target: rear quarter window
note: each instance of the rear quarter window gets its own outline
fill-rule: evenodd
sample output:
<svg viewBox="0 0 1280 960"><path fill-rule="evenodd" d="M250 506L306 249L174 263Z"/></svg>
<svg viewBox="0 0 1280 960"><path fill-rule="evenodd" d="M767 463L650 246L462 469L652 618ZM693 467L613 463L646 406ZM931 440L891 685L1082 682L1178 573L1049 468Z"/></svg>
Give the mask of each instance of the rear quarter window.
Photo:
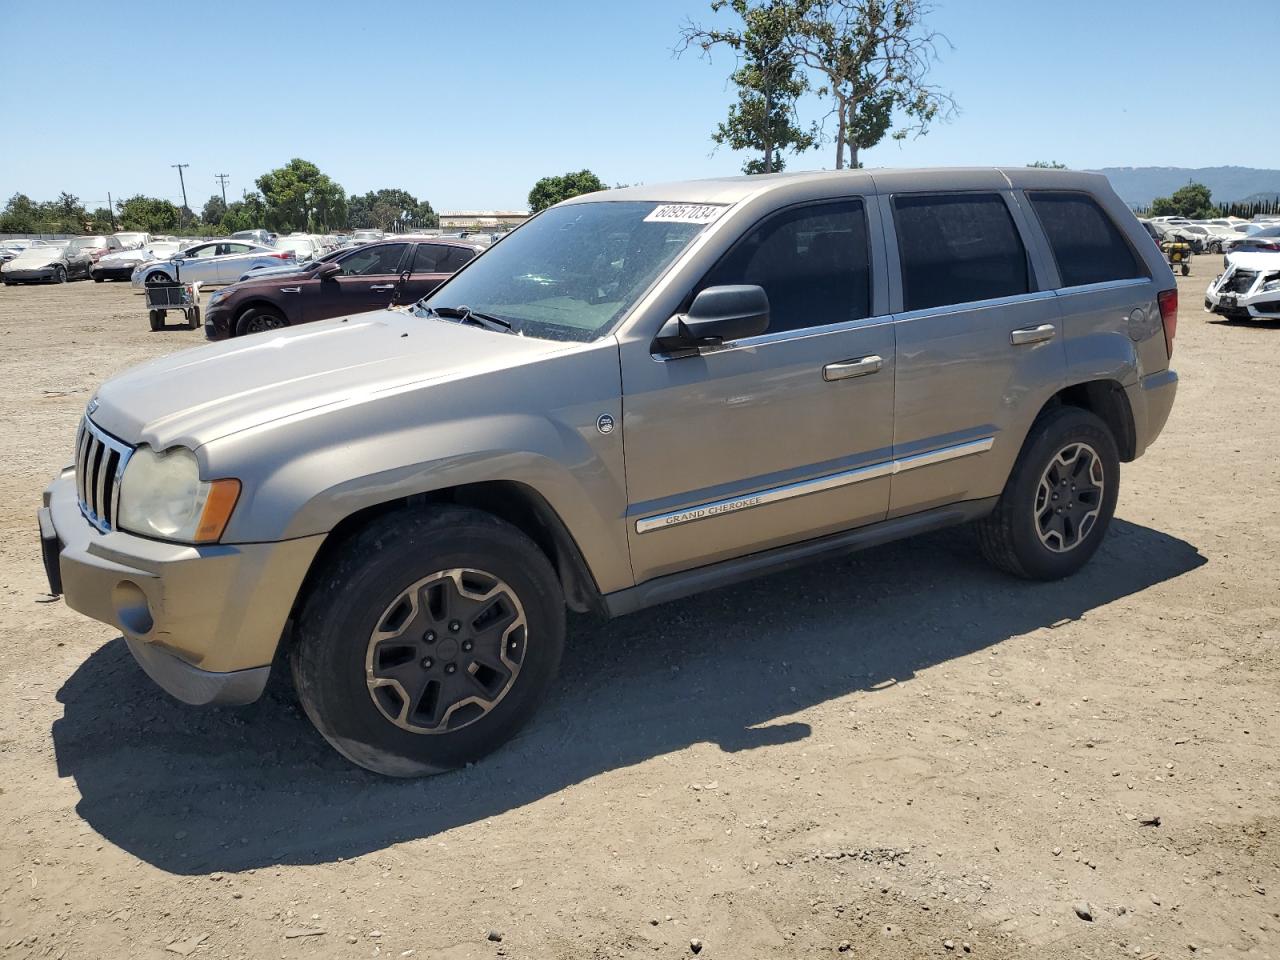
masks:
<svg viewBox="0 0 1280 960"><path fill-rule="evenodd" d="M910 311L1019 295L1030 292L1030 278L1025 248L1004 199L998 194L964 193L929 195L898 195L893 201L902 272L904 310Z"/></svg>
<svg viewBox="0 0 1280 960"><path fill-rule="evenodd" d="M1145 277L1146 273L1120 229L1092 198L1084 194L1035 191L1026 194L1044 230L1058 267L1062 285L1068 287L1110 281Z"/></svg>

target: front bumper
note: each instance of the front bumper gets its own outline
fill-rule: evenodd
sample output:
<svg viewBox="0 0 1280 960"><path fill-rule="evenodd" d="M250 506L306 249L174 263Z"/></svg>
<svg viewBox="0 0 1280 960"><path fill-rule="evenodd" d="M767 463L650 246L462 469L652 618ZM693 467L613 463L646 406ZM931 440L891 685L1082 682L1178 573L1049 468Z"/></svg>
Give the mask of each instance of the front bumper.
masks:
<svg viewBox="0 0 1280 960"><path fill-rule="evenodd" d="M1235 319L1280 319L1280 291L1268 291L1258 290L1252 293L1225 293L1218 291L1216 282L1205 294L1204 308L1208 312Z"/></svg>
<svg viewBox="0 0 1280 960"><path fill-rule="evenodd" d="M28 270L5 270L0 275L5 282L43 282L53 280L56 272L54 267L44 267Z"/></svg>
<svg viewBox="0 0 1280 960"><path fill-rule="evenodd" d="M137 265L122 266L94 264L91 268L91 276L95 279L130 280Z"/></svg>
<svg viewBox="0 0 1280 960"><path fill-rule="evenodd" d="M82 516L77 500L74 468L67 468L45 492L39 519L47 564L54 559L60 584L50 571L51 591L61 590L69 607L121 631L132 654L152 680L176 698L192 704L236 704L254 701L261 694L293 603L324 535L274 543L191 545L165 543L118 531L101 533Z"/></svg>
<svg viewBox="0 0 1280 960"><path fill-rule="evenodd" d="M215 305L206 305L204 312L204 330L207 339L211 341L220 341L230 338L233 332L231 326L234 319L232 308L223 302L219 302Z"/></svg>

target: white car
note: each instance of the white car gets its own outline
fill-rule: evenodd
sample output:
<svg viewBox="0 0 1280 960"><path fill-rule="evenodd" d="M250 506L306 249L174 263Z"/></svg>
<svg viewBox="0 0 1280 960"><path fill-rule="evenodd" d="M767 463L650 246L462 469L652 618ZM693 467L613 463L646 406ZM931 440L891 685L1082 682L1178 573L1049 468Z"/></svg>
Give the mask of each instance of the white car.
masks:
<svg viewBox="0 0 1280 960"><path fill-rule="evenodd" d="M131 277L132 286L140 290L148 284L180 280L185 282L198 281L207 287L224 285L236 282L242 274L256 266L277 266L284 262L297 261L294 252L243 240L224 239L200 243L186 247L178 254L167 260L158 260L142 264L135 269Z"/></svg>
<svg viewBox="0 0 1280 960"><path fill-rule="evenodd" d="M323 254L323 250L315 238L309 235L290 235L283 237L279 237L275 242L275 249L294 252L297 262L308 262Z"/></svg>
<svg viewBox="0 0 1280 960"><path fill-rule="evenodd" d="M101 256L91 269L91 276L95 282L102 282L106 280L130 280L134 271L141 265L157 260L168 260L182 250L182 245L175 241L153 241L141 249L127 249Z"/></svg>
<svg viewBox="0 0 1280 960"><path fill-rule="evenodd" d="M120 242L122 250L127 251L141 249L146 247L151 243L153 238L149 233L132 231L123 231L112 234Z"/></svg>
<svg viewBox="0 0 1280 960"><path fill-rule="evenodd" d="M1226 255L1227 269L1209 285L1205 295L1205 310L1232 319L1259 319L1280 320L1280 252L1246 252Z"/></svg>

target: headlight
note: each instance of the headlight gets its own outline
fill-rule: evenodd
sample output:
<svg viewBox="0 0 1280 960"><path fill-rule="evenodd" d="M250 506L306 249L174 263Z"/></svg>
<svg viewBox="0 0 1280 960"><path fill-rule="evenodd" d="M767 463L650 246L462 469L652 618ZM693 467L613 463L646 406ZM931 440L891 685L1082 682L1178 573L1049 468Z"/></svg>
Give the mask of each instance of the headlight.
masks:
<svg viewBox="0 0 1280 960"><path fill-rule="evenodd" d="M1273 292L1280 291L1280 279L1267 281L1262 287L1262 292Z"/></svg>
<svg viewBox="0 0 1280 960"><path fill-rule="evenodd" d="M121 484L118 512L119 526L134 533L166 540L195 543L215 542L220 538L233 510L240 491L240 481L233 479L201 481L195 453L183 447L175 447L158 454L146 445L137 448L129 459Z"/></svg>
<svg viewBox="0 0 1280 960"><path fill-rule="evenodd" d="M218 302L226 297L230 291L230 288L221 288L211 294L207 301L207 306L211 306L215 303Z"/></svg>

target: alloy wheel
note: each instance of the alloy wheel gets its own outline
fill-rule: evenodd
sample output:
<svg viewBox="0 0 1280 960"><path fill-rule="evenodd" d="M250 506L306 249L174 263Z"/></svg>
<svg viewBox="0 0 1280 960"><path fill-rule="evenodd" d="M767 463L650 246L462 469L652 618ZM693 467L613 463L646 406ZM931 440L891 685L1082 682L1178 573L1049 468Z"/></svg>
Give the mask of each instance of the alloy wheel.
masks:
<svg viewBox="0 0 1280 960"><path fill-rule="evenodd" d="M251 333L259 333L284 328L287 324L282 318L268 314L257 314L251 317L246 325L246 332Z"/></svg>
<svg viewBox="0 0 1280 960"><path fill-rule="evenodd" d="M1042 474L1036 494L1034 509L1034 522L1041 544L1055 553L1066 553L1080 545L1089 535L1101 511L1105 482L1102 460L1091 445L1081 442L1074 442L1061 449L1051 460Z"/></svg>
<svg viewBox="0 0 1280 960"><path fill-rule="evenodd" d="M519 675L527 648L527 622L524 609L514 590L500 578L480 570L459 568L439 571L409 586L385 609L371 635L366 654L366 683L374 704L387 720L412 733L437 734L457 731L486 715L505 698Z"/></svg>

